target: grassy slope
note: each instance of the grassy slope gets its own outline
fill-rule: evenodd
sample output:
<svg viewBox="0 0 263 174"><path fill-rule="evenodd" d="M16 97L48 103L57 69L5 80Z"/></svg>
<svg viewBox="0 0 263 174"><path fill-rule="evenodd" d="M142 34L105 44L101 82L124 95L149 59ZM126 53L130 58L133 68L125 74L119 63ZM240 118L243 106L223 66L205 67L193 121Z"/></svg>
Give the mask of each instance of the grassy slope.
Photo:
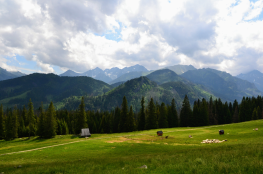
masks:
<svg viewBox="0 0 263 174"><path fill-rule="evenodd" d="M138 132L115 134L103 134L93 135L89 140L81 139L81 142L29 152L0 156L0 172L11 173L263 173L263 120L253 121L235 124L195 128L176 128L162 129L165 136L169 135L169 139L162 139L156 136L156 130ZM0 154L28 149L80 140L69 135L46 140L30 139L32 140L23 140L17 139L13 141L0 141ZM229 141L218 144L201 144L200 142L205 139L226 139ZM218 135L218 129L225 129L225 135ZM147 165L148 169L138 169L143 165ZM22 165L22 168L16 169L14 166ZM252 131L258 126L259 131ZM192 134L193 138L187 137ZM94 139L99 137L103 139Z"/></svg>

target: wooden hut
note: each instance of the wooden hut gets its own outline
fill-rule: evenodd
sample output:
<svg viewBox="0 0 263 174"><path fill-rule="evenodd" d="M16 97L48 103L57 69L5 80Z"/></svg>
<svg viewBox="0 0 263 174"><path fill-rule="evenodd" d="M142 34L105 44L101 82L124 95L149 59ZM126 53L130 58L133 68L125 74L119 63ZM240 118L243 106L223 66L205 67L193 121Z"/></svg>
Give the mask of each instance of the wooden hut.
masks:
<svg viewBox="0 0 263 174"><path fill-rule="evenodd" d="M81 130L81 137L90 137L91 135L89 129L90 128L84 128L82 129Z"/></svg>

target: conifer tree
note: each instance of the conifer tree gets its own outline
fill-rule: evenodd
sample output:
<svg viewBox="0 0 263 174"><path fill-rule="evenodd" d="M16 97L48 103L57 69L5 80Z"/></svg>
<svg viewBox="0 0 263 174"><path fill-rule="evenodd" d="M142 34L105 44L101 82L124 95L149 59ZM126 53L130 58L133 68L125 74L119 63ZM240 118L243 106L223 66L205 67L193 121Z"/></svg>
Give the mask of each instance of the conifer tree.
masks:
<svg viewBox="0 0 263 174"><path fill-rule="evenodd" d="M233 123L238 123L239 119L238 112L238 108L236 105L234 113L232 120Z"/></svg>
<svg viewBox="0 0 263 174"><path fill-rule="evenodd" d="M3 106L1 103L0 110L0 140L5 138L5 128L4 125L5 127L4 117Z"/></svg>
<svg viewBox="0 0 263 174"><path fill-rule="evenodd" d="M33 104L30 98L28 105L29 109L27 114L28 120L29 134L29 140L30 138L30 134L31 136L34 130L34 125L35 121L34 116L34 109Z"/></svg>
<svg viewBox="0 0 263 174"><path fill-rule="evenodd" d="M197 126L201 126L200 111L200 107L198 106L198 102L194 102L193 113L193 120L191 120L191 122L190 126L196 127Z"/></svg>
<svg viewBox="0 0 263 174"><path fill-rule="evenodd" d="M128 116L128 104L125 96L124 95L123 100L121 107L121 112L119 126L119 131L122 132L126 132L125 124Z"/></svg>
<svg viewBox="0 0 263 174"><path fill-rule="evenodd" d="M257 115L257 109L255 107L252 114L252 120L256 120L257 118L258 113Z"/></svg>
<svg viewBox="0 0 263 174"><path fill-rule="evenodd" d="M45 120L46 122L45 117L45 115L43 107L43 103L41 103L40 112L38 126L38 136L42 138L44 137L45 133Z"/></svg>
<svg viewBox="0 0 263 174"><path fill-rule="evenodd" d="M45 128L45 138L51 138L55 136L56 135L57 125L55 115L56 113L55 108L52 101L51 102L48 109L46 113Z"/></svg>
<svg viewBox="0 0 263 174"><path fill-rule="evenodd" d="M125 125L126 129L127 132L131 132L135 130L135 125L134 114L132 108L132 106L130 106L130 111L126 120L126 121Z"/></svg>
<svg viewBox="0 0 263 174"><path fill-rule="evenodd" d="M7 110L7 118L5 124L6 122L5 129L6 127L5 134L5 140L11 140L13 138L13 134L12 130L13 131L12 116L12 112L9 110Z"/></svg>
<svg viewBox="0 0 263 174"><path fill-rule="evenodd" d="M148 113L146 123L146 129L154 129L158 128L158 123L156 113L155 105L153 99L152 97L148 106Z"/></svg>
<svg viewBox="0 0 263 174"><path fill-rule="evenodd" d="M214 125L215 123L214 119L215 119L214 112L213 108L214 109L212 96L210 96L209 103L208 111L209 115L209 123L210 125Z"/></svg>
<svg viewBox="0 0 263 174"><path fill-rule="evenodd" d="M114 118L112 119L114 119L113 124L113 133L115 133L119 132L119 127L120 119L121 115L120 117L121 111L119 107L116 107L115 110L114 114Z"/></svg>
<svg viewBox="0 0 263 174"><path fill-rule="evenodd" d="M200 113L202 118L201 125L202 126L210 125L209 124L209 115L208 106L206 101L203 97L202 102L200 108Z"/></svg>
<svg viewBox="0 0 263 174"><path fill-rule="evenodd" d="M184 127L190 126L190 120L193 116L192 117L193 113L190 106L189 100L186 94L183 102L182 107L180 114L180 124L183 128Z"/></svg>
<svg viewBox="0 0 263 174"><path fill-rule="evenodd" d="M12 116L11 120L12 124L12 139L19 137L18 136L18 115L17 106L15 106L12 112Z"/></svg>
<svg viewBox="0 0 263 174"><path fill-rule="evenodd" d="M144 101L144 97L142 97L141 102L141 106L139 118L138 126L138 130L144 130L145 128L145 110Z"/></svg>
<svg viewBox="0 0 263 174"><path fill-rule="evenodd" d="M79 106L77 117L75 129L75 133L78 134L80 133L82 128L86 128L88 127L87 122L86 113L85 108L84 97L82 97L81 102L81 104Z"/></svg>
<svg viewBox="0 0 263 174"><path fill-rule="evenodd" d="M170 112L171 116L171 122L170 126L173 127L178 127L179 123L178 121L178 117L175 101L174 97L172 100L170 109L171 113Z"/></svg>
<svg viewBox="0 0 263 174"><path fill-rule="evenodd" d="M257 119L260 119L261 117L261 111L259 105L257 108Z"/></svg>
<svg viewBox="0 0 263 174"><path fill-rule="evenodd" d="M162 102L160 109L160 113L159 120L158 119L159 128L168 128L167 114L167 110L165 104Z"/></svg>

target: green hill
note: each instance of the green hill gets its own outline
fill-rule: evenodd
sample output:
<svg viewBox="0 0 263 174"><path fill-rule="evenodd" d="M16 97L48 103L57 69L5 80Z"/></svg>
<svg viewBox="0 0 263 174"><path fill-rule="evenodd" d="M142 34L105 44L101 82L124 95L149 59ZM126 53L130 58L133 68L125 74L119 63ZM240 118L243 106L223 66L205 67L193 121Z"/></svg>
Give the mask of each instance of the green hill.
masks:
<svg viewBox="0 0 263 174"><path fill-rule="evenodd" d="M158 84L150 80L146 77L141 77L130 80L126 82L111 90L104 95L95 97L87 96L85 98L86 107L92 110L92 109L97 110L97 109L106 110L110 110L118 106L120 107L122 102L123 96L125 95L127 99L129 105L132 105L134 110L138 111L141 108L140 103L142 97L145 96L145 104L147 104L151 97L160 104L162 102L167 103L165 104L170 104L173 98L176 100L177 107L181 107L182 102L184 98L185 94L189 95L189 99L191 103L198 99L206 98L208 100L211 95L215 97L213 94L200 85L196 85L189 82L187 83L181 82L179 81L175 82L171 82L165 83L159 86ZM68 98L66 103L65 108L70 109L76 109L80 102L80 97L76 98L70 97L72 98Z"/></svg>
<svg viewBox="0 0 263 174"><path fill-rule="evenodd" d="M152 81L156 82L157 84L161 84L173 81L185 81L186 83L186 80L185 80L174 72L174 71L167 69L160 69L162 70L157 70L146 76L146 77Z"/></svg>
<svg viewBox="0 0 263 174"><path fill-rule="evenodd" d="M102 94L108 91L113 87L101 81L99 81L89 77L62 77L52 74L41 74L36 73L14 79L2 81L0 83L0 102L5 106L11 106L15 105L15 104L19 106L27 104L30 98L31 98L35 106L39 107L41 102L45 103L49 103L51 101L55 102L59 102L68 97L73 96L94 95L94 96Z"/></svg>
<svg viewBox="0 0 263 174"><path fill-rule="evenodd" d="M142 71L135 71L131 72L124 74L119 77L115 79L108 83L111 84L112 84L120 82L125 82L132 79L137 78L141 76L145 76L151 73L153 71L146 71L148 72Z"/></svg>
<svg viewBox="0 0 263 174"><path fill-rule="evenodd" d="M241 100L243 96L253 96L262 95L262 94L255 86L255 85L247 81L234 77L227 73L211 69L200 69L196 70L191 70L181 75L181 76L194 83L203 85L204 86L208 88L214 94L224 100L232 101L236 99L240 101Z"/></svg>
<svg viewBox="0 0 263 174"><path fill-rule="evenodd" d="M165 69L169 69L175 72L176 74L180 75L190 70L196 70L196 68L194 66L190 65L173 65L175 66L170 66L165 68Z"/></svg>

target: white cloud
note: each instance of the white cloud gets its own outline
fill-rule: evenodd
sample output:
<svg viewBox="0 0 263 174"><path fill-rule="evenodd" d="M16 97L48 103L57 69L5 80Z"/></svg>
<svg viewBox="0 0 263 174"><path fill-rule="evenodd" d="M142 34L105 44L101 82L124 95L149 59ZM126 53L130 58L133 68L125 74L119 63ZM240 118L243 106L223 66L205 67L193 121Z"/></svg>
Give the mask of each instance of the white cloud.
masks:
<svg viewBox="0 0 263 174"><path fill-rule="evenodd" d="M27 0L23 1L13 0L1 0L0 5L0 57L9 57L18 54L29 60L36 61L39 71L47 73L54 72L53 66L58 66L63 70L70 69L81 72L97 67L103 68L122 67L140 64L149 69L159 68L176 64L191 64L199 68L208 66L229 72L235 75L246 70L258 69L262 68L263 26L263 20L256 18L262 13L263 5L263 0L252 2L248 0L223 0L219 1L205 0L201 1L189 0L181 1L173 0L169 1L157 0L146 1L134 0L126 0L122 1L116 0L99 1L95 0L62 1L40 0ZM105 35L117 34L122 39L119 41L109 40ZM6 61L2 58L0 66L11 68ZM249 58L254 63L247 63ZM115 29L121 29L120 33Z"/></svg>

